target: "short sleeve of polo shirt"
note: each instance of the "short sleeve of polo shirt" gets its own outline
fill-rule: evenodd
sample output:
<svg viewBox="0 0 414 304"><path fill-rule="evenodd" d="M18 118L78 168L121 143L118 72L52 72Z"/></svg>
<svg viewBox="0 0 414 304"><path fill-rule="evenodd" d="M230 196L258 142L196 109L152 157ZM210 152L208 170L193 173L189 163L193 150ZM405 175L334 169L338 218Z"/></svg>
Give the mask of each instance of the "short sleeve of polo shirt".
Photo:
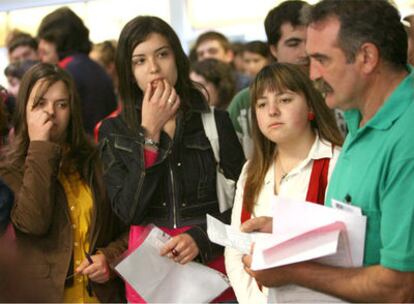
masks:
<svg viewBox="0 0 414 304"><path fill-rule="evenodd" d="M383 193L383 198L381 201L381 216L380 223L382 247L380 254L380 263L385 267L401 271L414 271L414 158L407 158L396 161L392 169L389 173L386 187Z"/></svg>

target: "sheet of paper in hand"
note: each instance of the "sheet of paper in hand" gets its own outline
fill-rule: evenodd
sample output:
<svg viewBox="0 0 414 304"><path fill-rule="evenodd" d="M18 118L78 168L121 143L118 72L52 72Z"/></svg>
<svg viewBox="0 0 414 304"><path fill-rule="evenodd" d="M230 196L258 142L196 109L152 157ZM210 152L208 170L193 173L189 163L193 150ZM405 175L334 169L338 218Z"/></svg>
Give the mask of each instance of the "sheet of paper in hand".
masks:
<svg viewBox="0 0 414 304"><path fill-rule="evenodd" d="M164 244L169 240L170 236L157 227L151 224L150 230L143 243L119 263L115 268L118 273L149 303L159 302L185 303L204 302L209 302L218 296L229 287L227 278L219 272L213 269L196 262L191 262L184 265L179 264L168 258L160 256L160 251Z"/></svg>
<svg viewBox="0 0 414 304"><path fill-rule="evenodd" d="M227 225L215 218L207 214L207 232L210 240L213 242L222 246L226 246L231 247L245 254L249 254L251 250L251 245L259 240L266 240L271 237L271 233L245 233L240 231L229 225Z"/></svg>

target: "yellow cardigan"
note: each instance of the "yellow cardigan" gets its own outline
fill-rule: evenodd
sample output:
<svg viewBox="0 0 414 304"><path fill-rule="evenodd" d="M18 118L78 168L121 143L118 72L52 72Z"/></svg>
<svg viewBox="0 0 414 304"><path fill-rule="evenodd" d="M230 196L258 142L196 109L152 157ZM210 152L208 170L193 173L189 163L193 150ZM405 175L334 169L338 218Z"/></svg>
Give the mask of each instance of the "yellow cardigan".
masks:
<svg viewBox="0 0 414 304"><path fill-rule="evenodd" d="M76 172L70 175L59 174L59 179L64 189L67 199L73 234L73 255L74 271L86 257L84 252L88 252L89 248L88 234L91 221L93 202L91 190L89 186L81 180L79 173ZM89 296L87 289L87 276L79 275L74 275L74 284L64 289L64 303L96 303L100 301L94 296Z"/></svg>

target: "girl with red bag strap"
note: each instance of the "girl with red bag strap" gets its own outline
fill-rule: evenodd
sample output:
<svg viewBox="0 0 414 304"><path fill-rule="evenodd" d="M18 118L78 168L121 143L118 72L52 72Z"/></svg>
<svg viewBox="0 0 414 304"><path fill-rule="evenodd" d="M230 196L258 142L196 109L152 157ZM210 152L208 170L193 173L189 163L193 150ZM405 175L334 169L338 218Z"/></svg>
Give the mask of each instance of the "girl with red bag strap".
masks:
<svg viewBox="0 0 414 304"><path fill-rule="evenodd" d="M309 201L314 203L323 204L325 192L329 177L336 162L343 140L336 125L334 116L325 103L322 96L315 90L311 81L299 67L289 64L277 63L266 67L259 72L251 87L252 133L254 144L254 151L252 157L244 166L238 182L232 217L231 225L239 229L241 224L250 218L271 215L271 202L277 200L277 196ZM242 258L244 254L232 248L226 248L225 255L226 269L239 303L267 303L267 289L259 287L255 281L244 269Z"/></svg>

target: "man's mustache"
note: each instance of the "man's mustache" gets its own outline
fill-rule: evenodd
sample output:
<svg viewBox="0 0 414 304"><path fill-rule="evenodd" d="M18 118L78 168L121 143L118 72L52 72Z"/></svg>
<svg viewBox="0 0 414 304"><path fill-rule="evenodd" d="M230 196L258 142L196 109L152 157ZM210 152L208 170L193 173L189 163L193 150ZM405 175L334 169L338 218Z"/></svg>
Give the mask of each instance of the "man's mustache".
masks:
<svg viewBox="0 0 414 304"><path fill-rule="evenodd" d="M326 94L334 92L333 91L333 89L327 82L322 79L318 79L314 81L315 88L325 97Z"/></svg>

